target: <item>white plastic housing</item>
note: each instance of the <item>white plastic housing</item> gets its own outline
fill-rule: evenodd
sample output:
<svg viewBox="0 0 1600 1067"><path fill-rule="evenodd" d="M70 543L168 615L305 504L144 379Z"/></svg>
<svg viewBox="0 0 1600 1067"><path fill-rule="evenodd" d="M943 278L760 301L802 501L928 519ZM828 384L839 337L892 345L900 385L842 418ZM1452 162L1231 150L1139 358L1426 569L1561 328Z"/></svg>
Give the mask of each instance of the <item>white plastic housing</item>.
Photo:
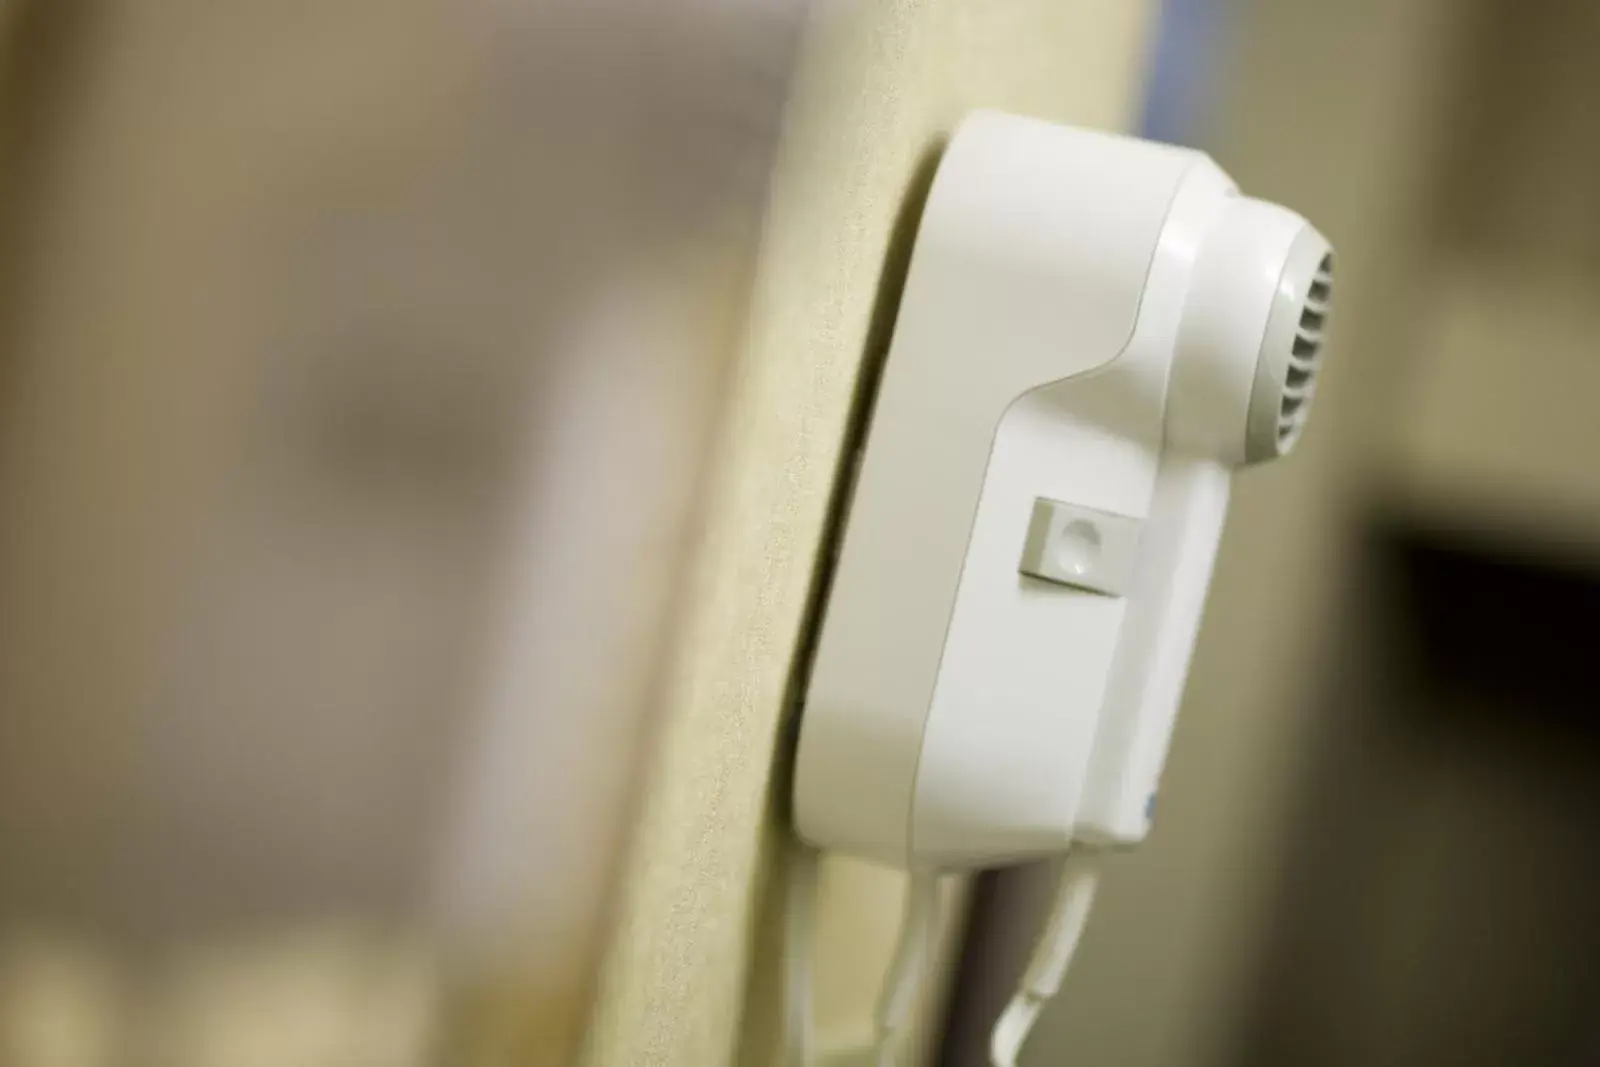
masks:
<svg viewBox="0 0 1600 1067"><path fill-rule="evenodd" d="M1273 421L1270 451L1260 446L1260 427L1282 416L1286 357L1261 370L1271 324L1299 314L1317 270L1327 271L1327 245L1300 217L1242 196L1203 153L993 113L977 113L962 124L945 153L925 210L858 475L804 705L794 787L797 828L810 843L906 867L945 868L990 865L1058 851L1075 838L1124 843L1144 836L1224 518L1231 467L1293 445Z"/></svg>

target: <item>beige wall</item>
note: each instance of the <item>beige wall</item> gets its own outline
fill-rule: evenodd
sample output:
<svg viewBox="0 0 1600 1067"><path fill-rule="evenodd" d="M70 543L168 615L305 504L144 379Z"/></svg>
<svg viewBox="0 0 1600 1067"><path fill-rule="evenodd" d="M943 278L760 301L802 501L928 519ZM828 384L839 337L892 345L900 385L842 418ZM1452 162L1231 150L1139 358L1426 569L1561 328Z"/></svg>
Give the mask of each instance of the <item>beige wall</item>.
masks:
<svg viewBox="0 0 1600 1067"><path fill-rule="evenodd" d="M603 977L587 1061L596 1067L723 1064L764 1062L771 1042L776 999L778 852L785 831L774 795L786 696L860 364L884 344L920 191L939 146L965 110L984 105L1103 128L1128 128L1139 101L1149 3L956 0L818 4L809 27L777 164L751 313L722 440L693 592L679 627L681 642L666 690L662 739L641 816L622 909ZM820 954L821 1022L829 1033L864 1031L899 905L895 879L865 867L842 865L825 874ZM749 987L749 1027L739 1037Z"/></svg>

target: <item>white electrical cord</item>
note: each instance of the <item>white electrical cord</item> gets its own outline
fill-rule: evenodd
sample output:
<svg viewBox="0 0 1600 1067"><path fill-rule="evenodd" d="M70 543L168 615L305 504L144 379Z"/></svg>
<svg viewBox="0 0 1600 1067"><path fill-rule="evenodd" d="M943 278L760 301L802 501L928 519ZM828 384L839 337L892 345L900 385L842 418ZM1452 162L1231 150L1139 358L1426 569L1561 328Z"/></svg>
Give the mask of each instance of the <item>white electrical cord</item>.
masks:
<svg viewBox="0 0 1600 1067"><path fill-rule="evenodd" d="M899 1061L905 1037L904 1030L912 1015L934 937L938 907L938 877L929 871L908 873L902 916L893 957L882 986L875 1016L877 1067L894 1067Z"/></svg>
<svg viewBox="0 0 1600 1067"><path fill-rule="evenodd" d="M812 959L817 893L818 853L794 837L790 843L786 875L785 1015L782 1060L785 1067L816 1067L813 1050ZM911 1019L934 935L938 907L937 876L928 872L908 875L904 908L892 960L887 970L875 1012L875 1054L878 1067L897 1067L904 1044L906 1024Z"/></svg>
<svg viewBox="0 0 1600 1067"><path fill-rule="evenodd" d="M993 1067L1016 1067L1016 1059L1043 1006L1055 995L1069 966L1086 923L1098 880L1098 854L1078 844L1070 850L1063 864L1049 917L1015 995L997 1021L991 1036L990 1051Z"/></svg>

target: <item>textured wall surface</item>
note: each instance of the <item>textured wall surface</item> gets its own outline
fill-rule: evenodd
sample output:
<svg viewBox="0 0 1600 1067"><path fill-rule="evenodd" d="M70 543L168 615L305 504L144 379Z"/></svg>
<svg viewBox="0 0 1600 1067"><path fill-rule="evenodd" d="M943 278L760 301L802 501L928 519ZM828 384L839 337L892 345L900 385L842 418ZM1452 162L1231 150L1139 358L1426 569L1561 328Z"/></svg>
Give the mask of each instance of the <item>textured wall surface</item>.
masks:
<svg viewBox="0 0 1600 1067"><path fill-rule="evenodd" d="M693 586L678 625L679 647L663 690L663 722L589 1036L586 1060L595 1067L760 1063L768 1052L775 991L771 900L782 836L772 801L786 693L861 363L884 340L914 218L911 210L941 143L966 110L986 106L1103 128L1126 128L1137 113L1149 4L1059 0L819 3L808 29L776 167L755 287L706 511ZM870 988L882 963L882 941L830 946L827 932L874 928L886 940L896 917L896 898L871 881L825 877L821 947L825 987ZM860 921L837 923L830 910Z"/></svg>

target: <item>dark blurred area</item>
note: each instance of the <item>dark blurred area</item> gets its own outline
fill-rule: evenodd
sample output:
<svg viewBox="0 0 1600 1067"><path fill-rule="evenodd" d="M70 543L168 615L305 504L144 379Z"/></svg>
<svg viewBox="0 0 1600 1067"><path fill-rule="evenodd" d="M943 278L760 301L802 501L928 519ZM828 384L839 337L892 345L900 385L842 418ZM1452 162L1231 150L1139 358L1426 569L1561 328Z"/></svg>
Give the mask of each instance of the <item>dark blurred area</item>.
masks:
<svg viewBox="0 0 1600 1067"><path fill-rule="evenodd" d="M1591 546L1550 545L1547 532L1484 528L1481 518L1420 520L1391 512L1375 518L1347 603L1336 672L1325 683L1326 721L1317 731L1318 754L1294 810L1279 899L1267 915L1270 932L1239 1063L1311 1063L1588 1064L1600 1050L1600 1027L1594 1012L1600 979L1593 963L1600 951L1600 691L1593 668L1592 620L1600 606L1600 562Z"/></svg>

